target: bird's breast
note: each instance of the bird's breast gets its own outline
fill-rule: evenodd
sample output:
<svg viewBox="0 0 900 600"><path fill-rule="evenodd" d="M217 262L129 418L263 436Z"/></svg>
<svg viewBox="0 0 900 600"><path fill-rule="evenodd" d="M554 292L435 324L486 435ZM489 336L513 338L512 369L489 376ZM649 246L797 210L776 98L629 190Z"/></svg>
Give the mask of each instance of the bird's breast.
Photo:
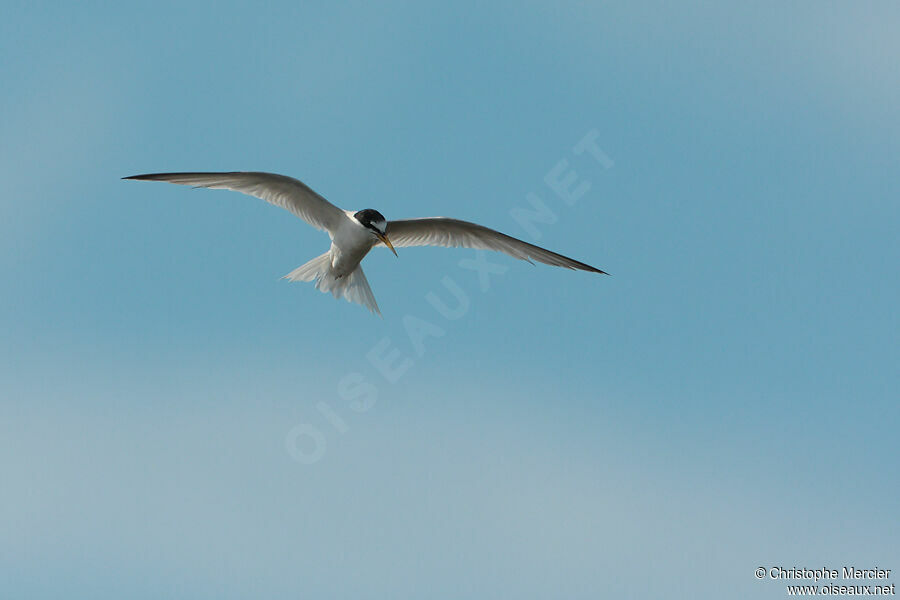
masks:
<svg viewBox="0 0 900 600"><path fill-rule="evenodd" d="M342 276L351 273L375 244L375 237L361 226L349 223L338 228L333 237L331 249L332 259L332 270L336 276Z"/></svg>

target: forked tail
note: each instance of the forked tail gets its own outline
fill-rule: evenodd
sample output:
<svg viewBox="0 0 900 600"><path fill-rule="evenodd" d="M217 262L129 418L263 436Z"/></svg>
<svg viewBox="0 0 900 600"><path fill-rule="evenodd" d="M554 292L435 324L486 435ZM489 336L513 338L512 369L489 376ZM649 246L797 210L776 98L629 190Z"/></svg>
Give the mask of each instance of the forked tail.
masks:
<svg viewBox="0 0 900 600"><path fill-rule="evenodd" d="M381 315L379 308L361 266L358 266L351 274L341 277L334 277L331 268L331 252L327 252L311 260L283 277L291 281L315 281L316 288L325 293L331 292L336 298L343 298L350 302L361 304L377 315Z"/></svg>

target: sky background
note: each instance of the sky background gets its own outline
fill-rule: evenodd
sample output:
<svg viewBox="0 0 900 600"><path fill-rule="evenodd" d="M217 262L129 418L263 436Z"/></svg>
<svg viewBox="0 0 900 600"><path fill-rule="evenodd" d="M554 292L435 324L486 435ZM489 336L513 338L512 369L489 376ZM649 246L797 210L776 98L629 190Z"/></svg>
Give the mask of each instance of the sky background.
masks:
<svg viewBox="0 0 900 600"><path fill-rule="evenodd" d="M783 582L755 580L756 567L885 567L900 573L898 354L898 194L900 190L900 6L893 3L469 3L6 3L0 25L0 583L6 598L428 598L783 597ZM180 170L265 170L296 176L345 209L374 207L390 218L444 215L471 220L532 240L510 214L534 193L555 213L556 223L539 225L540 244L608 270L611 278L486 255L507 269L482 290L477 273L459 265L474 251L414 248L374 252L363 264L385 318L280 277L327 249L327 238L284 211L236 193L119 180L129 174ZM562 160L592 187L573 207L556 197L544 178ZM461 318L447 321L425 298L430 291L451 303L443 278L450 277L469 299ZM572 149L590 131L613 164L609 168ZM374 348L409 366L394 382L368 357ZM430 332L418 346L409 338L410 323Z"/></svg>

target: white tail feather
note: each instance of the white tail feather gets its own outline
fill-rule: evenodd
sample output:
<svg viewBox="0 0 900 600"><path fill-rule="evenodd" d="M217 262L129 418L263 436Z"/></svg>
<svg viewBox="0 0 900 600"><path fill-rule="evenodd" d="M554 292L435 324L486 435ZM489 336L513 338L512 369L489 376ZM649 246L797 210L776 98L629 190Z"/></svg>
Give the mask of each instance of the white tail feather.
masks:
<svg viewBox="0 0 900 600"><path fill-rule="evenodd" d="M330 252L326 252L302 265L283 277L283 279L287 279L291 281L312 281L329 272L331 265L331 259Z"/></svg>
<svg viewBox="0 0 900 600"><path fill-rule="evenodd" d="M361 304L377 315L381 314L361 266L358 266L351 274L341 277L335 277L331 269L331 252L327 252L311 260L283 277L291 281L316 281L316 288L325 293L331 292L336 298L343 298L350 302Z"/></svg>

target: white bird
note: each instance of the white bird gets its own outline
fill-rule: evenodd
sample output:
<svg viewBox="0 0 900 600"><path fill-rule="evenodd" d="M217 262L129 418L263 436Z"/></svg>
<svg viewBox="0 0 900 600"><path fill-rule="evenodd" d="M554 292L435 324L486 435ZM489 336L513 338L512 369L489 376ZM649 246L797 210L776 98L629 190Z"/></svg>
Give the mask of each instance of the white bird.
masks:
<svg viewBox="0 0 900 600"><path fill-rule="evenodd" d="M158 181L207 188L232 190L251 195L288 210L316 228L326 231L331 239L330 250L299 267L283 277L292 281L315 281L317 289L365 306L375 313L381 314L360 264L371 249L378 245L386 246L397 256L396 247L425 246L463 247L499 251L521 260L536 261L550 265L605 274L602 270L471 222L442 217L388 221L376 210L347 211L336 207L299 180L282 175L260 172L232 172L210 173L193 172L147 174L131 176L123 179Z"/></svg>

